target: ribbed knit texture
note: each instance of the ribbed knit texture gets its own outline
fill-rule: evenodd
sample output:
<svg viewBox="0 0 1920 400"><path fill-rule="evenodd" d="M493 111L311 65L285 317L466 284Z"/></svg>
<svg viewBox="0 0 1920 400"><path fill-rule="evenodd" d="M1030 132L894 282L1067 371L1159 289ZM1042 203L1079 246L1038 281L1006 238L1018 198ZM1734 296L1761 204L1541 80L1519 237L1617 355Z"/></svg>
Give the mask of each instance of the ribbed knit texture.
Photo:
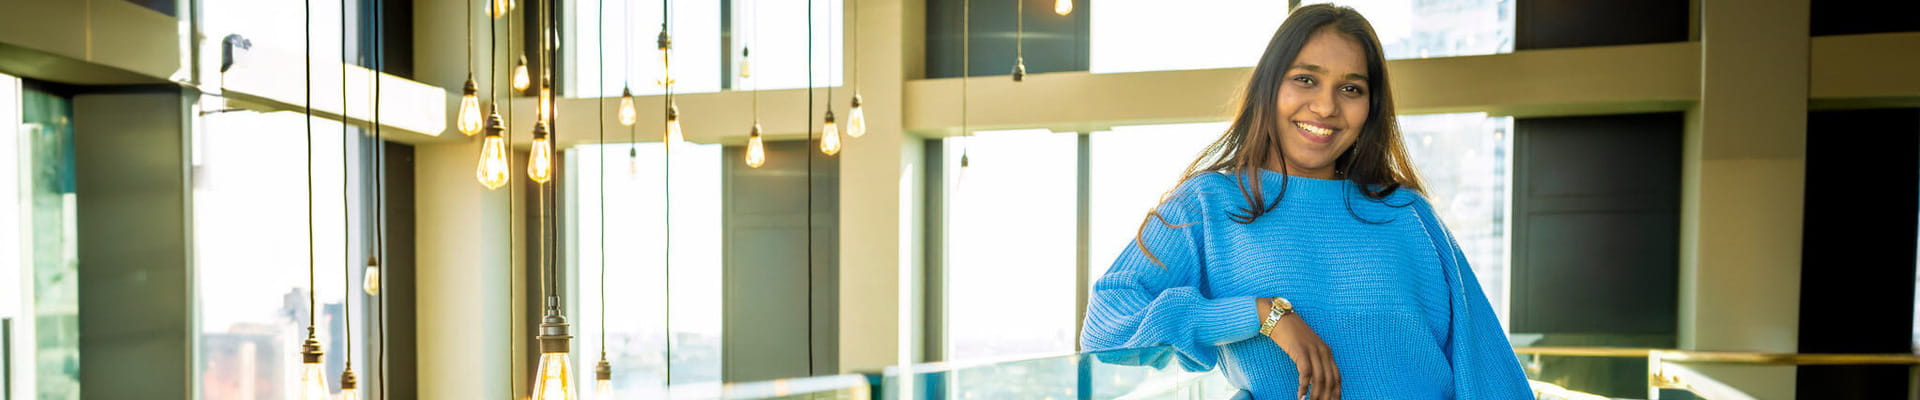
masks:
<svg viewBox="0 0 1920 400"><path fill-rule="evenodd" d="M1287 187L1276 209L1245 225L1231 219L1248 207L1239 174L1207 173L1181 184L1160 209L1170 227L1155 220L1146 225L1143 240L1164 266L1154 263L1131 242L1095 287L1081 340L1088 351L1170 345L1178 351L1180 361L1188 370L1205 370L1220 365L1229 381L1260 399L1292 399L1296 393L1298 375L1291 359L1272 340L1260 335L1255 298L1279 296L1289 299L1306 323L1329 345L1341 376L1344 399L1521 399L1533 397L1507 338L1457 244L1420 195L1404 189L1382 200L1369 199L1350 181L1291 177L1265 170L1259 175L1266 202L1273 202Z"/></svg>

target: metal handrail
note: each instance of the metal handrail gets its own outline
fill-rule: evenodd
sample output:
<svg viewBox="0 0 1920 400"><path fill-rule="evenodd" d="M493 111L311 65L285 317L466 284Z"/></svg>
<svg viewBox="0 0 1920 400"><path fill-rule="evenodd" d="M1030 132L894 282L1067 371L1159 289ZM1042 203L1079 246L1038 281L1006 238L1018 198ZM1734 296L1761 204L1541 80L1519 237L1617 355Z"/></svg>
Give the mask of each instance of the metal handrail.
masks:
<svg viewBox="0 0 1920 400"><path fill-rule="evenodd" d="M1622 358L1655 358L1670 362L1776 365L1920 365L1920 356L1903 353L1847 354L1815 353L1783 353L1761 352L1683 350L1675 349L1592 347L1544 347L1518 346L1513 349L1518 354L1557 356L1607 357Z"/></svg>
<svg viewBox="0 0 1920 400"><path fill-rule="evenodd" d="M1792 353L1688 350L1647 348L1518 346L1513 348L1516 354L1539 356L1605 357L1614 358L1645 358L1648 364L1648 385L1654 389L1684 389L1707 399L1749 399L1752 398L1727 385L1680 365L1688 363L1766 365L1780 366L1801 365L1889 365L1920 366L1920 355L1903 353L1845 354L1817 353ZM1650 395L1657 397L1657 391L1649 391Z"/></svg>

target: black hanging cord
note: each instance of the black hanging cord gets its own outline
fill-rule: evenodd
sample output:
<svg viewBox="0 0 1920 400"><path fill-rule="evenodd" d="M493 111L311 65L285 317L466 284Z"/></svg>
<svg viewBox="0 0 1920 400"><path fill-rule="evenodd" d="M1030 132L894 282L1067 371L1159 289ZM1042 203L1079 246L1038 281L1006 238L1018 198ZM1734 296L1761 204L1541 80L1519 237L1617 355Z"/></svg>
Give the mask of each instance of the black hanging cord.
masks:
<svg viewBox="0 0 1920 400"><path fill-rule="evenodd" d="M676 144L663 140L663 180L665 200L664 204L663 227L665 231L663 256L664 318L663 328L665 332L666 356L664 371L666 387L670 388L672 383L672 363L671 356L673 340L671 324L671 231L671 147ZM663 84L667 107L670 113L673 106L673 93L670 69L670 53L671 49L670 45L662 52L667 52L663 57L666 62L663 66ZM670 11L667 4L672 0L662 0L662 30L670 36ZM669 129L671 126L662 126Z"/></svg>
<svg viewBox="0 0 1920 400"><path fill-rule="evenodd" d="M312 148L312 76L311 0L306 0L304 14L305 61L305 86L306 144L307 200L309 281L308 289L309 305L309 333L311 337L316 321L315 317L316 309L315 292L316 282L314 268L315 261L314 240L313 203Z"/></svg>
<svg viewBox="0 0 1920 400"><path fill-rule="evenodd" d="M341 90L341 104L340 120L342 127L342 146L340 150L340 158L342 171L341 182L343 257L343 295L342 304L343 314L344 358L347 369L351 371L352 351L351 310L351 276L353 261L345 259L350 252L350 218L348 193L349 189L347 172L349 168L347 153L348 143L353 137L349 133L348 89L347 80L348 69L346 0L342 0L340 16Z"/></svg>
<svg viewBox="0 0 1920 400"><path fill-rule="evenodd" d="M809 148L802 152L807 154L806 192L807 264L807 313L807 353L809 376L815 375L814 309L814 277L813 198L814 152ZM813 54L813 0L808 0L807 24L808 36L808 119L805 125L808 131L808 144L811 145L813 138L811 119L813 108L814 73L812 60Z"/></svg>

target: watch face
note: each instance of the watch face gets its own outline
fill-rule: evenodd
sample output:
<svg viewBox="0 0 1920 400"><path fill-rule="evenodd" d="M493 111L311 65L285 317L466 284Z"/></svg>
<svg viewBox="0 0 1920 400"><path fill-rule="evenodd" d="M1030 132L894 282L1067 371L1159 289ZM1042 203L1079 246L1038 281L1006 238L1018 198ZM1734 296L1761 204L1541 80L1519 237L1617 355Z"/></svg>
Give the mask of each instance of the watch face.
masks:
<svg viewBox="0 0 1920 400"><path fill-rule="evenodd" d="M1289 311L1292 311L1293 307L1291 303L1287 300L1283 298L1277 298L1281 309Z"/></svg>

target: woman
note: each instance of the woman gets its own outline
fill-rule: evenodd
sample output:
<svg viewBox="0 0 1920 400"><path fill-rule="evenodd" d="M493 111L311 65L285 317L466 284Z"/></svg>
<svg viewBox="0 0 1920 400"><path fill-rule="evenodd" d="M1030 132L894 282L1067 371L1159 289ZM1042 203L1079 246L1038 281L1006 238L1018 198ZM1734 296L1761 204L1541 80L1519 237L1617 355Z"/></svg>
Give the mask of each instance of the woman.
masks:
<svg viewBox="0 0 1920 400"><path fill-rule="evenodd" d="M1204 370L1220 362L1229 381L1257 398L1466 399L1531 398L1531 391L1503 331L1463 255L1424 198L1398 134L1382 49L1369 23L1353 9L1314 4L1296 9L1278 29L1254 70L1232 126L1189 167L1183 180L1144 221L1134 241L1097 283L1081 340L1085 349L1096 350L1171 345L1189 370Z"/></svg>

